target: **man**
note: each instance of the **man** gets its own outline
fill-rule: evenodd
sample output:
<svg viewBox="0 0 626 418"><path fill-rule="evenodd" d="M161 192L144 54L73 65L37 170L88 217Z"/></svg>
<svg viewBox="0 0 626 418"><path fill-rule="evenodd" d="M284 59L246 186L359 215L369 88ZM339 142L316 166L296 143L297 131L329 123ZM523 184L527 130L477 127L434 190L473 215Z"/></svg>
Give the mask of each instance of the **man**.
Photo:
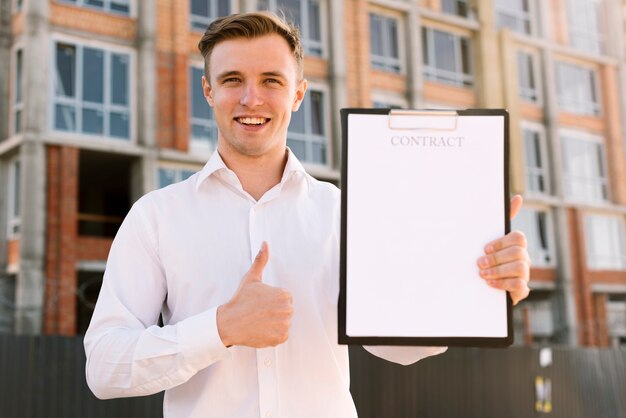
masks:
<svg viewBox="0 0 626 418"><path fill-rule="evenodd" d="M285 146L291 113L299 108L307 89L302 70L302 49L297 30L272 14L255 13L222 18L211 24L198 46L205 59L204 93L218 124L218 148L202 170L187 180L144 196L132 208L112 244L101 293L85 340L87 381L95 394L102 398L145 395L165 390L164 412L167 417L351 417L357 416L349 391L348 347L337 345L337 322L340 191L307 175L294 155ZM483 276L494 287L510 291L515 303L528 295L528 258L522 234L512 233L488 245L486 255L478 261ZM404 365L446 350L437 347L369 347L374 354ZM513 213L522 205L518 196L512 200ZM165 326L156 325L161 313Z"/></svg>

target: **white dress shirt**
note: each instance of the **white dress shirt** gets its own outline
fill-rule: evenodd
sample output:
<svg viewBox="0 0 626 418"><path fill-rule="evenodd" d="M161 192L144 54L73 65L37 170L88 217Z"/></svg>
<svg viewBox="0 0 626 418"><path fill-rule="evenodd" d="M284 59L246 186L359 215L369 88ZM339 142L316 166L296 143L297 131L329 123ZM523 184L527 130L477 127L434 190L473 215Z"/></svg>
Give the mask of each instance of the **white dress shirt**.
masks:
<svg viewBox="0 0 626 418"><path fill-rule="evenodd" d="M120 228L111 248L101 291L85 340L87 381L92 391L100 398L147 395L165 390L164 413L165 417L291 418L356 417L356 410L349 391L348 347L337 343L337 308L339 285L340 192L334 185L318 181L307 174L291 151L280 183L267 192L257 201L244 191L235 173L227 168L216 151L202 170L184 181L150 193L135 203ZM260 248L262 241L268 241L270 257L263 276L263 283L284 288L292 292L294 312L288 340L279 346L260 349L238 346L226 348L220 340L216 323L216 307L229 301ZM375 355L405 364L442 352L446 348L410 347L367 347ZM165 326L156 326L160 313Z"/></svg>

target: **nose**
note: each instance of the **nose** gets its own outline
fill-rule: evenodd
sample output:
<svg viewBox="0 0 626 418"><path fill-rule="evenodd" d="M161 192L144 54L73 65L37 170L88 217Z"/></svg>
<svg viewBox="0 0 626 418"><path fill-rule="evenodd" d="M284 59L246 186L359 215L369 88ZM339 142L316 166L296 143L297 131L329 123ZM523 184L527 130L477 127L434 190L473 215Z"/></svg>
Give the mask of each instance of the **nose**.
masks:
<svg viewBox="0 0 626 418"><path fill-rule="evenodd" d="M243 93L240 100L240 104L249 108L253 108L262 105L263 103L262 95L259 87L254 83L249 83L245 85Z"/></svg>

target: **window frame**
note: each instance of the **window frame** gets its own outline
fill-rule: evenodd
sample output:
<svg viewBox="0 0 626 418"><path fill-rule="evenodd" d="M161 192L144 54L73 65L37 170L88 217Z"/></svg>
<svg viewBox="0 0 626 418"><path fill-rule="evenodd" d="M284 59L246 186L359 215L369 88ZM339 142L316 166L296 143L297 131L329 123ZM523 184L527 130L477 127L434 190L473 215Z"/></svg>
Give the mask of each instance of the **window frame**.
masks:
<svg viewBox="0 0 626 418"><path fill-rule="evenodd" d="M197 15L192 13L192 4L193 0L189 0L189 25L190 31L195 32L204 32L211 22L220 17L219 14L215 16L206 16ZM229 13L234 13L233 0L225 0L228 4L229 9ZM219 4L220 0L203 0L209 2L216 7L216 10L219 10ZM193 25L196 23L204 25L204 28L202 29Z"/></svg>
<svg viewBox="0 0 626 418"><path fill-rule="evenodd" d="M536 34L536 22L535 18L536 14L535 9L535 2L532 0L527 0L528 7L528 11L522 11L515 9L508 8L500 4L500 6L498 0L494 0L494 7L496 28L499 29L507 28L516 33L521 35L532 36ZM515 22L515 28L502 24L501 20L501 16L512 18ZM524 28L526 21L528 24L528 32Z"/></svg>
<svg viewBox="0 0 626 418"><path fill-rule="evenodd" d="M557 104L559 109L565 112L597 117L602 115L602 101L598 71L594 68L580 65L565 61L559 61L557 60L554 67L556 82ZM576 98L575 101L567 101L563 95L565 91L572 91L571 87L563 86L565 76L561 72L568 69L579 71L582 75L582 71L589 72L584 76L591 75L591 83L586 87L591 87L592 91L590 91L592 98L595 94L595 101L589 101L584 98Z"/></svg>
<svg viewBox="0 0 626 418"><path fill-rule="evenodd" d="M19 135L24 133L24 113L25 77L25 49L20 43L11 50L11 71L10 96L10 107L11 111L9 117L9 133L12 135ZM18 56L21 52L21 74L19 74L18 67ZM17 127L18 114L19 113L20 125L20 129L18 132ZM21 95L18 102L18 88Z"/></svg>
<svg viewBox="0 0 626 418"><path fill-rule="evenodd" d="M128 5L128 13L123 12L111 9L111 3L119 3L124 2L119 0L99 0L103 2L103 6L100 7L86 3L86 0L56 0L58 3L67 5L110 14L118 16L127 17L134 18L132 17L137 17L136 3L135 0L125 0Z"/></svg>
<svg viewBox="0 0 626 418"><path fill-rule="evenodd" d="M434 27L422 26L422 44L426 43L427 48L423 51L422 58L422 71L426 81L440 83L462 88L473 88L475 83L474 70L474 60L472 56L473 49L470 37L438 29ZM436 58L434 44L434 31L453 36L454 42L454 52L456 71L452 72L448 70L440 69L436 67ZM463 59L461 43L462 39L467 42L468 52L468 60L469 68L471 72L468 74L463 73L462 65ZM434 61L433 65L424 61L424 55L426 55L429 61ZM441 73L447 76L442 78ZM461 72L458 72L460 66Z"/></svg>
<svg viewBox="0 0 626 418"><path fill-rule="evenodd" d="M559 131L559 138L562 160L562 171L563 193L564 198L568 201L591 203L610 203L611 195L610 185L608 175L608 163L606 155L605 141L603 137L583 132L563 129ZM593 181L601 186L600 195L605 194L604 198L598 199L592 197L586 196L582 198L568 193L568 181L571 181L572 173L566 172L568 157L566 149L566 144L572 140L595 145L600 147L599 156L600 154L601 169L603 176L594 179L584 178L580 179L586 183Z"/></svg>
<svg viewBox="0 0 626 418"><path fill-rule="evenodd" d="M512 229L518 229L525 233L528 239L528 252L532 262L532 266L536 268L556 268L557 264L556 257L554 221L551 209L549 207L533 206L525 206L518 215L523 215L513 220ZM521 224L524 214L528 214L532 217L531 221L533 230L523 229ZM543 228L545 232L545 236L543 241L541 235L540 218L539 213L544 213L544 220L545 224ZM537 234L536 238L540 248L533 247L533 234ZM541 247L542 241L545 242L546 248ZM544 260L548 257L548 261Z"/></svg>
<svg viewBox="0 0 626 418"><path fill-rule="evenodd" d="M23 170L21 166L21 160L19 157L15 157L8 161L8 189L7 212L7 238L12 240L21 238L21 199L23 191L22 182L23 174ZM17 172L17 182L16 179L16 170Z"/></svg>
<svg viewBox="0 0 626 418"><path fill-rule="evenodd" d="M331 140L332 136L331 129L330 95L328 86L324 84L309 81L304 100L310 99L311 92L318 92L322 94L322 109L324 136L312 135L307 132L311 126L311 121L310 114L305 113L304 118L305 133L300 133L287 130L287 141L293 138L294 133L297 140L305 141L306 155L312 154L312 143L322 143L322 140L310 140L311 137L323 138L323 142L326 148L325 153L326 163L319 163L308 160L298 158L302 164L318 167L324 167L328 168L332 167L332 145ZM303 102L297 112L304 110L305 102ZM290 126L294 117L292 112L292 119L289 126Z"/></svg>
<svg viewBox="0 0 626 418"><path fill-rule="evenodd" d="M441 0L440 5L440 9L443 14L451 15L463 18L471 18L472 13L470 8L470 4L469 0L451 0L455 3L453 7L455 10L454 12L446 10L446 5L445 0ZM458 8L459 3L464 3L467 13L468 14L464 15L459 13L459 6Z"/></svg>
<svg viewBox="0 0 626 418"><path fill-rule="evenodd" d="M326 7L327 7L325 0L298 0L300 7L301 26L299 27L304 54L310 56L326 59L328 58L328 42L327 37L328 27ZM320 41L313 40L309 39L309 34L310 30L308 22L308 9L309 1L316 1L319 5L319 12L320 20L319 24L320 36ZM266 0L268 4L267 10L277 13L279 10L278 4L277 2L281 0ZM319 53L312 52L314 47L319 47ZM261 11L260 6L257 0L257 9ZM305 21L307 25L303 25Z"/></svg>
<svg viewBox="0 0 626 418"><path fill-rule="evenodd" d="M521 100L539 106L543 106L543 93L541 75L540 66L539 62L540 58L537 53L522 49L518 49L517 54L518 88ZM535 86L530 88L522 86L520 75L520 58L524 56L528 57L530 60L530 66ZM535 98L534 101L531 96L534 94Z"/></svg>
<svg viewBox="0 0 626 418"><path fill-rule="evenodd" d="M135 144L137 140L137 112L136 97L137 75L136 71L137 59L137 52L130 47L107 43L97 40L90 40L56 33L51 36L50 45L51 51L50 58L50 67L55 73L53 80L49 85L49 109L50 115L48 128L52 136L65 139L70 138L91 141L109 142L116 144ZM86 48L101 49L109 58L103 69L103 95L110 95L111 81L110 75L111 71L110 58L112 54L124 54L128 56L128 84L127 88L128 96L129 132L128 138L114 137L109 135L85 133L78 129L78 112L83 109L83 99L79 96L82 92L83 72L82 51ZM76 90L74 98L65 100L61 97L56 96L56 49L58 44L68 44L76 48L76 80L74 80L74 86ZM54 107L58 104L74 105L76 112L76 131L66 131L55 128L56 115ZM111 103L103 103L102 109L110 113ZM123 110L121 105L113 105L113 109L118 108ZM78 59L78 50L81 50L81 60Z"/></svg>
<svg viewBox="0 0 626 418"><path fill-rule="evenodd" d="M585 213L583 220L583 226L585 237L584 241L585 247L587 267L591 270L599 270L626 271L626 225L623 216L598 213ZM614 254L610 254L611 259L609 263L617 261L618 266L613 266L599 265L594 262L596 253L594 247L593 234L589 231L593 226L593 219L599 220L602 219L615 221L618 225L608 225L610 231L616 231L618 244L621 244L621 248L616 248Z"/></svg>
<svg viewBox="0 0 626 418"><path fill-rule="evenodd" d="M377 10L370 10L368 13L368 21L370 33L370 55L370 67L372 70L388 72L394 74L398 74L402 75L406 73L405 56L404 32L404 25L401 17L383 13ZM388 55L378 55L373 53L371 46L371 39L372 35L371 31L372 17L374 16L381 19L382 35L381 43L384 50L388 50L391 44L389 38L388 25L391 20L395 21L396 27L396 35L398 58Z"/></svg>
<svg viewBox="0 0 626 418"><path fill-rule="evenodd" d="M188 137L189 147L189 152L201 154L210 154L217 149L218 133L217 123L215 118L207 120L193 117L193 95L194 82L197 83L191 75L193 70L199 70L204 74L204 63L193 61L188 66L189 75L188 88L188 96L189 110L188 114L189 124L189 133ZM194 140L193 131L193 124L202 126L210 129L214 129L216 134L215 140L213 145L211 140L208 141L208 146L204 143L207 141ZM205 105L209 106L208 103Z"/></svg>
<svg viewBox="0 0 626 418"><path fill-rule="evenodd" d="M606 49L606 42L607 34L602 31L603 23L606 24L604 15L605 3L601 0L586 0L582 1L576 0L566 0L566 10L568 37L569 45L573 48L582 51L598 55L605 53ZM581 16L589 18L594 13L599 32L591 32L587 27L575 29L573 22L572 16ZM590 21L588 19L586 24L588 25Z"/></svg>
<svg viewBox="0 0 626 418"><path fill-rule="evenodd" d="M547 138L545 126L539 123L522 120L520 124L522 135L524 154L524 164L526 185L525 190L528 195L535 196L546 196L551 194L551 181L547 142ZM526 132L532 132L537 134L539 148L538 150L542 163L540 167L530 167L528 163L529 162ZM538 176L543 176L544 191L541 191L528 186L534 183L529 179L529 175Z"/></svg>
<svg viewBox="0 0 626 418"><path fill-rule="evenodd" d="M157 185L157 189L160 189L187 179L197 173L203 167L190 166L186 165L162 163L157 165L156 173ZM161 183L161 171L169 171L173 173L174 181L170 183L163 185ZM184 175L185 171L188 175Z"/></svg>

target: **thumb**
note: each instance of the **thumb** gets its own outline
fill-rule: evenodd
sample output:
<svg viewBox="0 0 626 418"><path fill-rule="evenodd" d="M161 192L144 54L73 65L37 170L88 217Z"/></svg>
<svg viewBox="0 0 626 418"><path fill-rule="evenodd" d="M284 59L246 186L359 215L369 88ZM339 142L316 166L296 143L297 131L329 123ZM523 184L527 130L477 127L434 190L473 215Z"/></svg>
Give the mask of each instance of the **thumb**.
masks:
<svg viewBox="0 0 626 418"><path fill-rule="evenodd" d="M244 277L243 281L250 282L261 282L262 280L263 271L269 259L269 249L267 243L263 240L261 247L254 260L250 268Z"/></svg>

